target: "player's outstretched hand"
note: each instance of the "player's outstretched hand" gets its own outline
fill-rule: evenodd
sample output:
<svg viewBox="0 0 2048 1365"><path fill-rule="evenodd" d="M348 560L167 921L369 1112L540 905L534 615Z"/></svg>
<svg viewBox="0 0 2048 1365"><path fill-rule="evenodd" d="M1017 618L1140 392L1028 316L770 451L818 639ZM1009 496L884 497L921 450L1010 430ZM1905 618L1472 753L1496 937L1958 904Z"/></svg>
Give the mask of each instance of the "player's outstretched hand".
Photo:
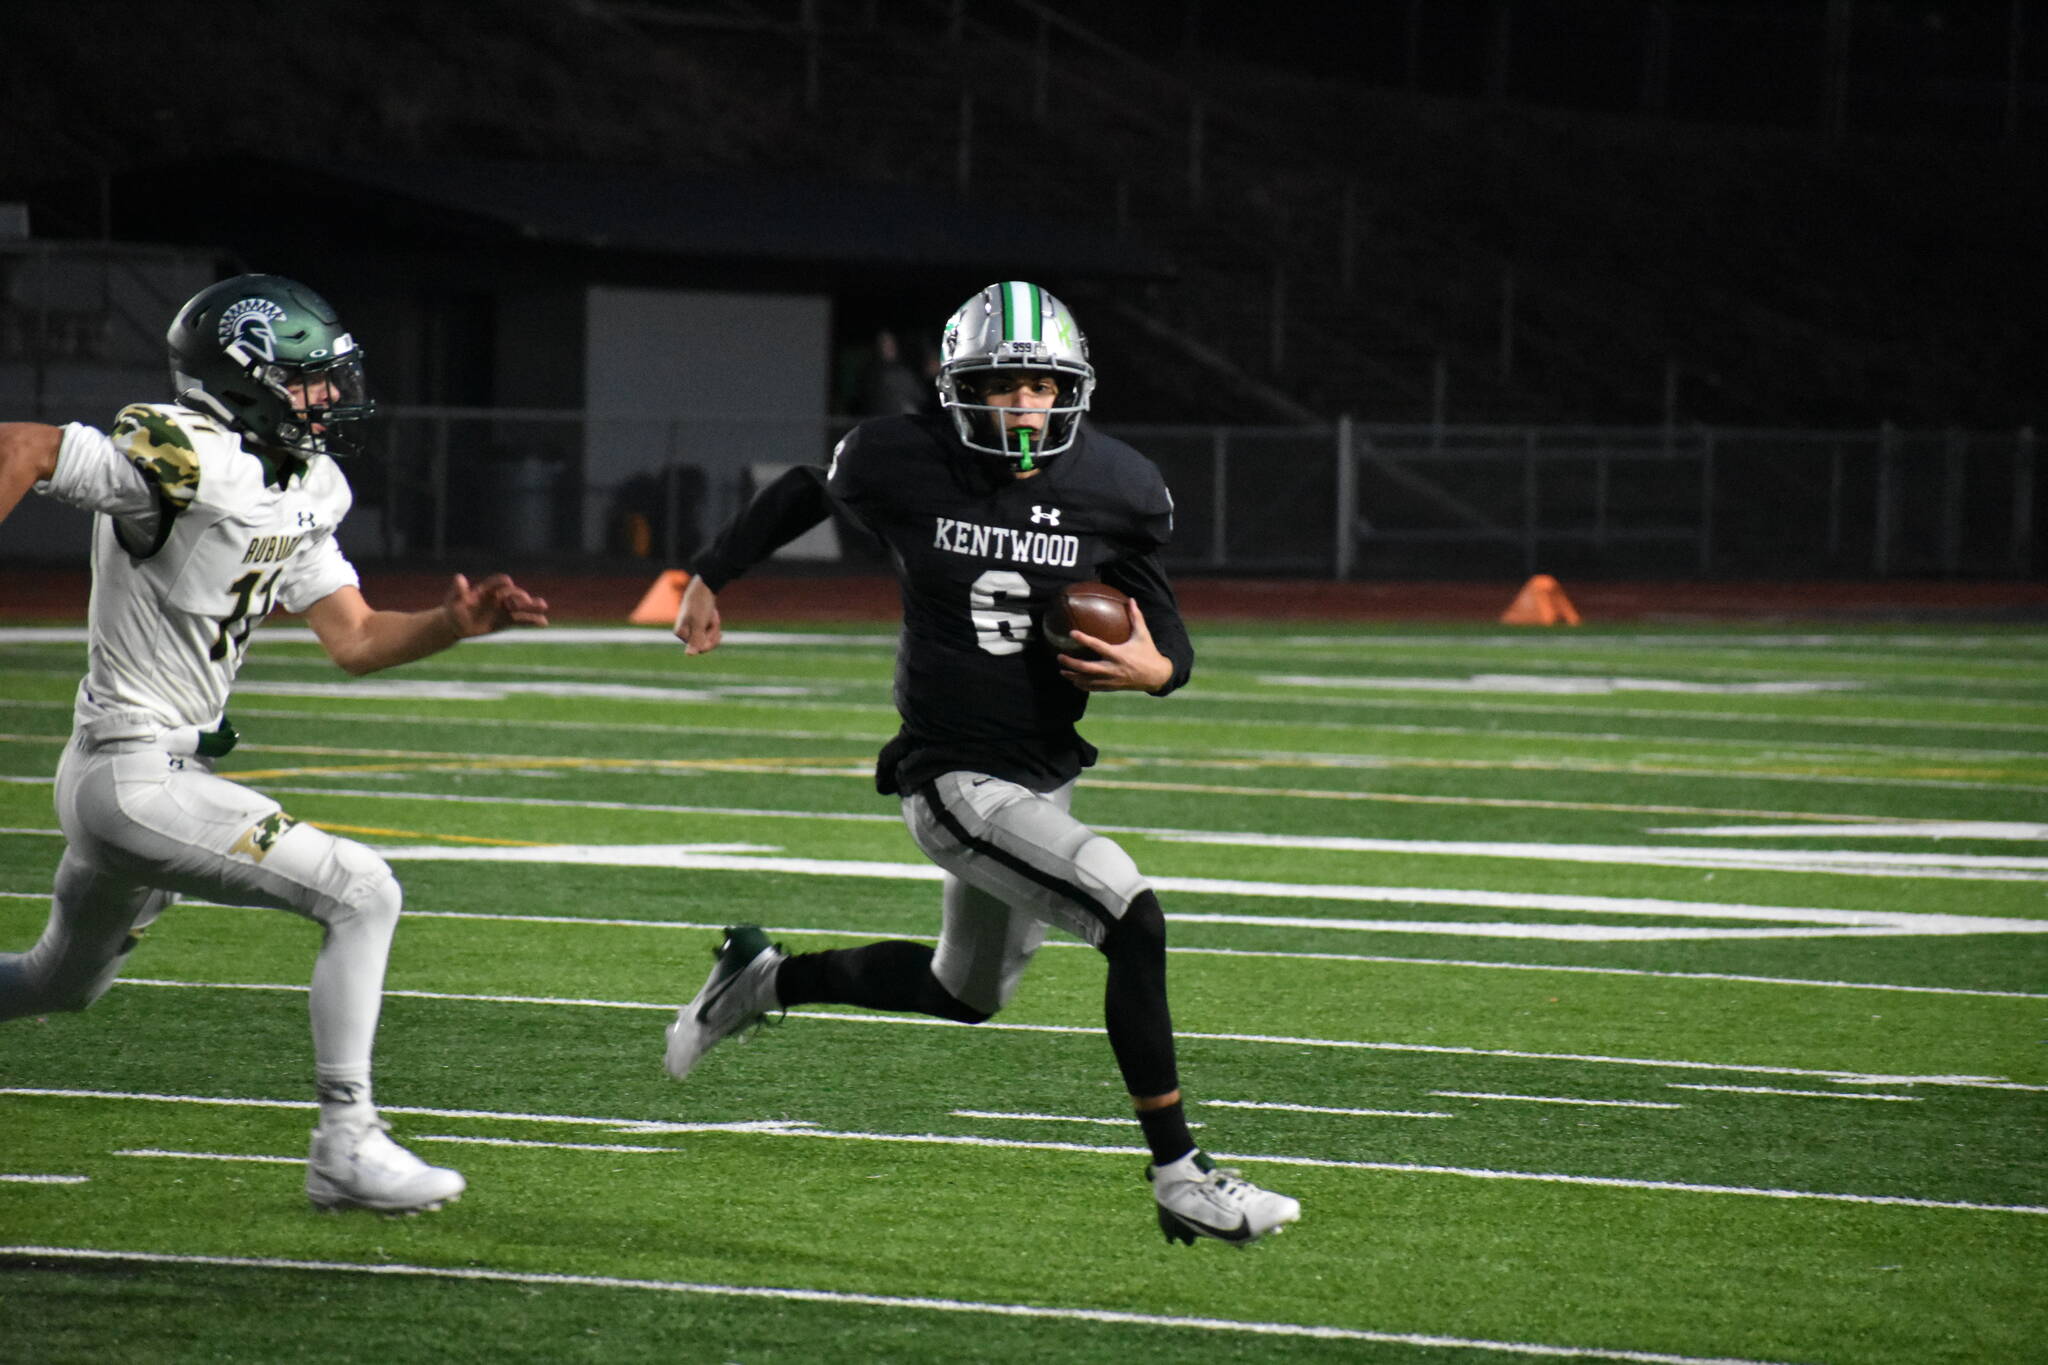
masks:
<svg viewBox="0 0 2048 1365"><path fill-rule="evenodd" d="M547 602L518 586L507 574L498 573L472 585L464 575L453 576L442 606L459 637L465 638L492 633L512 627L545 627L548 623Z"/></svg>
<svg viewBox="0 0 2048 1365"><path fill-rule="evenodd" d="M1121 644L1109 644L1076 628L1070 632L1073 639L1097 657L1069 654L1059 654L1061 673L1073 686L1089 692L1132 690L1151 692L1166 685L1173 675L1173 663L1157 649L1138 603L1132 599L1128 604L1132 628L1129 639Z"/></svg>
<svg viewBox="0 0 2048 1365"><path fill-rule="evenodd" d="M722 639L722 622L714 591L693 575L685 587L673 630L676 637L685 643L687 656L705 653L718 647Z"/></svg>

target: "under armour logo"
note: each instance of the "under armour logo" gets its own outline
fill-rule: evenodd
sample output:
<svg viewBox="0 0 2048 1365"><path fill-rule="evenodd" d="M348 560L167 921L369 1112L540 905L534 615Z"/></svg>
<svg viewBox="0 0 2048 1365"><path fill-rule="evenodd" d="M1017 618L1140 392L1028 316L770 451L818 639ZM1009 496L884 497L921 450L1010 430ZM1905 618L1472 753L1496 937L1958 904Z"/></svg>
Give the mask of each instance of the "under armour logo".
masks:
<svg viewBox="0 0 2048 1365"><path fill-rule="evenodd" d="M1055 507L1047 508L1034 504L1032 507L1031 520L1034 525L1042 522L1056 527L1060 524L1061 510Z"/></svg>

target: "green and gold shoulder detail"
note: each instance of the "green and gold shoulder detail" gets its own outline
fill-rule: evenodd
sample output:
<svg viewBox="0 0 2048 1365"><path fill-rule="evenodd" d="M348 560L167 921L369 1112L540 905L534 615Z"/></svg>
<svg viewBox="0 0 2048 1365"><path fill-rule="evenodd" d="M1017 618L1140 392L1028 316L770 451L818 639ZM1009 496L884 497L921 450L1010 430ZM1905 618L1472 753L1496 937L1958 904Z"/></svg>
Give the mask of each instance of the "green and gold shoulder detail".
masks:
<svg viewBox="0 0 2048 1365"><path fill-rule="evenodd" d="M116 449L144 475L170 505L181 510L191 504L200 487L200 459L196 440L217 439L223 434L211 421L195 413L145 404L132 404L118 414L111 437Z"/></svg>

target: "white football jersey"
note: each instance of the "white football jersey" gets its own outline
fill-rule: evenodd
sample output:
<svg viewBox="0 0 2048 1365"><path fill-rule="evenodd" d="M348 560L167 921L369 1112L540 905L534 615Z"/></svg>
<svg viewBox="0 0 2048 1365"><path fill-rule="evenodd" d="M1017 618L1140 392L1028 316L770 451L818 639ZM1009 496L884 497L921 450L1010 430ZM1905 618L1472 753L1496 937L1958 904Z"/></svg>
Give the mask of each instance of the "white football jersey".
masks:
<svg viewBox="0 0 2048 1365"><path fill-rule="evenodd" d="M252 631L278 603L297 613L342 587L360 584L333 534L353 501L345 477L329 456L317 455L280 488L267 482L266 466L236 435L203 413L175 404L135 404L118 413L113 434L75 423L65 428L55 473L38 491L94 513L88 673L78 691L76 722L128 720L161 728L218 726Z"/></svg>

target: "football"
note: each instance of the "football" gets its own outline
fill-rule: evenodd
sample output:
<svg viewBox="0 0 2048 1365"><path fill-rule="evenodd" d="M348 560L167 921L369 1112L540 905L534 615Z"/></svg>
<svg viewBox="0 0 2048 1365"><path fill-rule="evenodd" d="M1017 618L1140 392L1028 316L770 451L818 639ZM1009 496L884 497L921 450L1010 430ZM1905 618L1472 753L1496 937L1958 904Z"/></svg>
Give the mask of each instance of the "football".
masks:
<svg viewBox="0 0 2048 1365"><path fill-rule="evenodd" d="M1070 634L1077 629L1107 643L1120 644L1129 639L1131 631L1127 594L1102 582L1081 582L1064 585L1042 616L1041 629L1044 639L1056 651L1067 654L1088 653Z"/></svg>

